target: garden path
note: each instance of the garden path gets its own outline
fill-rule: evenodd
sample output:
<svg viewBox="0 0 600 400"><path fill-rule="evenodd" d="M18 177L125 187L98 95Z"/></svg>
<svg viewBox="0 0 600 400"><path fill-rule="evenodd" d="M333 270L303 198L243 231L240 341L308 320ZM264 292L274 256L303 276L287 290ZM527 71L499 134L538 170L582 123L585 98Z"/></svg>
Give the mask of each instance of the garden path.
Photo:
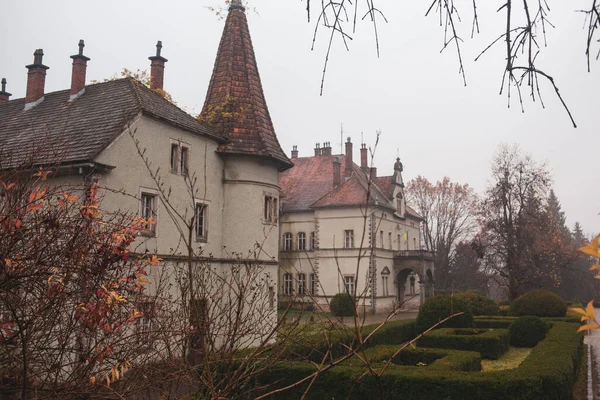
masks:
<svg viewBox="0 0 600 400"><path fill-rule="evenodd" d="M583 341L589 346L588 375L588 400L594 400L594 397L600 398L600 371L598 367L600 364L600 329L589 330ZM596 308L596 315L599 315L600 308ZM593 376L595 377L596 385L593 385ZM597 367L594 370L593 366Z"/></svg>

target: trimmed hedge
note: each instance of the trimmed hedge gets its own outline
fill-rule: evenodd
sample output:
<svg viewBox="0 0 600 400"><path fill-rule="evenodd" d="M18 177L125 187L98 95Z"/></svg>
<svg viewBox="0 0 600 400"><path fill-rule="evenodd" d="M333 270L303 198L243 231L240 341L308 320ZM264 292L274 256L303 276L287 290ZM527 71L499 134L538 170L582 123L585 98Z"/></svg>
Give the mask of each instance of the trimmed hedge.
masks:
<svg viewBox="0 0 600 400"><path fill-rule="evenodd" d="M421 306L417 317L416 324L417 332L423 332L430 328L443 319L448 317L454 313L463 312L463 314L450 319L440 327L468 328L473 326L473 315L469 306L466 302L448 295L437 295L427 299Z"/></svg>
<svg viewBox="0 0 600 400"><path fill-rule="evenodd" d="M344 292L334 295L330 302L330 307L331 313L335 316L342 317L355 316L355 304L353 299L349 294Z"/></svg>
<svg viewBox="0 0 600 400"><path fill-rule="evenodd" d="M474 320L474 324L476 328L485 329L497 328L508 329L513 322L518 318L516 317L476 317ZM542 319L550 323L556 322L560 322L575 323L580 324L580 317L562 317L560 318L544 318Z"/></svg>
<svg viewBox="0 0 600 400"><path fill-rule="evenodd" d="M474 316L479 316L483 315L488 316L498 316L500 311L499 306L492 300L486 297L476 293L472 292L462 292L454 295L454 297L464 301L469 305Z"/></svg>
<svg viewBox="0 0 600 400"><path fill-rule="evenodd" d="M531 315L539 317L566 317L567 305L565 301L557 295L549 291L541 289L535 289L521 296L514 301L510 308L511 315L518 316Z"/></svg>
<svg viewBox="0 0 600 400"><path fill-rule="evenodd" d="M509 328L510 336L510 345L517 347L528 347L528 348L536 346L539 342L545 338L551 326L545 321L538 317L532 316L523 316L514 321Z"/></svg>
<svg viewBox="0 0 600 400"><path fill-rule="evenodd" d="M509 331L505 329L482 330L443 328L431 331L417 341L417 345L423 347L463 350L474 351L479 352L484 359L497 359L507 351L509 346Z"/></svg>
<svg viewBox="0 0 600 400"><path fill-rule="evenodd" d="M371 336L366 344L366 347L371 347L381 345L385 345L400 344L411 340L416 337L416 320L412 319L408 320L397 320L388 322L378 330ZM370 325L364 326L361 332L363 338L366 338L369 334L375 330L378 325Z"/></svg>
<svg viewBox="0 0 600 400"><path fill-rule="evenodd" d="M583 350L583 335L575 333L579 324L556 322L548 333L547 337L534 348L529 357L516 369L494 372L457 372L446 369L439 370L431 367L442 360L436 360L432 366L422 367L412 367L392 365L379 380L367 374L356 384L365 371L364 367L337 366L321 375L313 383L306 399L345 398L362 400L379 396L381 387L385 398L420 399L426 398L437 399L459 399L472 398L487 400L571 399L573 387ZM270 370L257 378L257 384L273 385L283 387L296 382L315 371L314 365L304 363L286 364L283 368ZM271 398L277 399L300 398L308 386L308 382L293 389L277 394Z"/></svg>

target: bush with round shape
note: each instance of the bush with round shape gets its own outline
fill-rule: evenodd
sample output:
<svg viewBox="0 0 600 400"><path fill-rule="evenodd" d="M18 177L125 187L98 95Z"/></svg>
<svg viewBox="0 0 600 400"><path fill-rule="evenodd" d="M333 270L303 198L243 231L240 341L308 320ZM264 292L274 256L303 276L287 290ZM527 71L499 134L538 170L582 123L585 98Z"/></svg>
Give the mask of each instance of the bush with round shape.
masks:
<svg viewBox="0 0 600 400"><path fill-rule="evenodd" d="M438 295L429 298L421 305L416 322L416 327L418 332L422 332L430 328L440 321L448 317L454 313L462 312L464 313L451 319L439 327L468 328L473 327L473 315L468 304L462 300L446 295Z"/></svg>
<svg viewBox="0 0 600 400"><path fill-rule="evenodd" d="M468 303L474 316L499 316L499 306L492 300L486 297L476 293L472 292L455 293L455 297Z"/></svg>
<svg viewBox="0 0 600 400"><path fill-rule="evenodd" d="M532 315L539 317L565 317L567 310L567 303L557 295L549 291L541 289L535 289L521 296L514 301L510 308L511 315L518 316Z"/></svg>
<svg viewBox="0 0 600 400"><path fill-rule="evenodd" d="M545 338L551 326L547 322L536 316L522 316L513 322L509 328L510 336L510 345L517 347L535 347L539 342Z"/></svg>
<svg viewBox="0 0 600 400"><path fill-rule="evenodd" d="M334 296L330 302L330 307L331 313L335 316L341 317L350 316L354 316L355 309L355 305L353 300L348 293L339 293Z"/></svg>

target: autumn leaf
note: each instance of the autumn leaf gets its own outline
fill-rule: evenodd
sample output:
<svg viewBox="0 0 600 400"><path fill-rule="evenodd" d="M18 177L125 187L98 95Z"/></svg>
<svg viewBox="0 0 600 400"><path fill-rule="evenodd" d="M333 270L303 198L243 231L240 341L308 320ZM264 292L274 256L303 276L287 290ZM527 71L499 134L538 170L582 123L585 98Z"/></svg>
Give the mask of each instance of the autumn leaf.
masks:
<svg viewBox="0 0 600 400"><path fill-rule="evenodd" d="M38 172L32 175L35 177L40 177L42 181L44 181L48 178L46 177L52 172L49 170L45 170L41 167L40 167Z"/></svg>
<svg viewBox="0 0 600 400"><path fill-rule="evenodd" d="M95 376L91 376L90 379L90 383L91 385L95 385L96 381L96 377Z"/></svg>
<svg viewBox="0 0 600 400"><path fill-rule="evenodd" d="M597 235L592 241L591 243L586 242L583 247L578 248L579 251L592 256L595 257L600 258L600 253L598 250L598 244L600 240L600 235Z"/></svg>

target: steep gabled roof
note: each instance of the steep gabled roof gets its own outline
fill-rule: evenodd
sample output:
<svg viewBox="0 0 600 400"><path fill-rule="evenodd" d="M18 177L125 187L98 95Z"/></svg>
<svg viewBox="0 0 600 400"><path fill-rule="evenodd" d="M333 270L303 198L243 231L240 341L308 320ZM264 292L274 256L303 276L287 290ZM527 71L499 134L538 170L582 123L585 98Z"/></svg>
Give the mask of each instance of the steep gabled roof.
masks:
<svg viewBox="0 0 600 400"><path fill-rule="evenodd" d="M232 3L226 20L206 98L201 115L205 120L215 124L216 131L230 140L227 144L221 146L220 152L225 153L257 156L272 159L279 165L280 170L289 169L292 164L281 148L277 138L266 102L257 66L244 8Z"/></svg>
<svg viewBox="0 0 600 400"><path fill-rule="evenodd" d="M353 173L349 179L344 179L345 173L345 155L333 155L331 156L316 156L291 159L295 167L280 174L279 182L281 189L281 200L283 212L310 211L316 208L358 206L366 204L367 192L369 192L369 205L377 205L394 209L393 200L394 185L392 176L375 178L370 184L367 176L357 165L353 163ZM337 157L340 163L340 174L342 178L341 185L333 187L333 161ZM408 216L418 219L422 219L414 210L407 206L406 209Z"/></svg>
<svg viewBox="0 0 600 400"><path fill-rule="evenodd" d="M69 89L45 94L43 101L32 109L24 111L25 99L17 99L0 104L0 167L4 168L17 166L24 162L32 162L36 164L68 163L90 161L118 136L135 116L143 113L177 126L192 133L210 137L222 143L224 139L158 94L130 78L116 80L87 86L85 92L73 102L69 102Z"/></svg>

